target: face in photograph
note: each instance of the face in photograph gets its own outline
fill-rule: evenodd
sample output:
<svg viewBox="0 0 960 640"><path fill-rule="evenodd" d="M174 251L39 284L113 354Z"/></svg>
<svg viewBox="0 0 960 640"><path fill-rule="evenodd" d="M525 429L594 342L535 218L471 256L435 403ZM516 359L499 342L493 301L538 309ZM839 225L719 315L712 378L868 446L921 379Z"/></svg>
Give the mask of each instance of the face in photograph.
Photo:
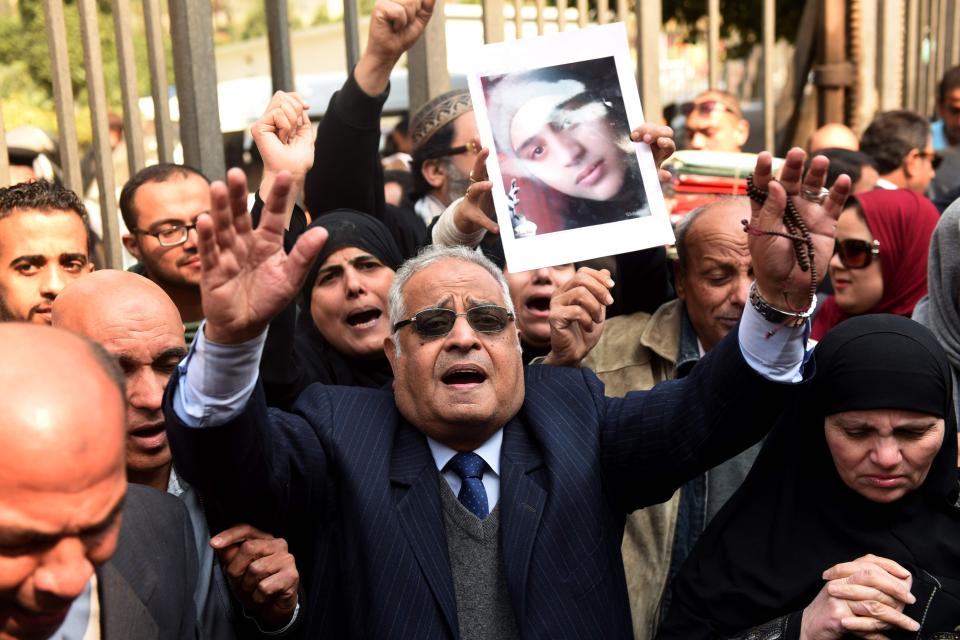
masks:
<svg viewBox="0 0 960 640"><path fill-rule="evenodd" d="M537 97L524 104L513 117L510 128L510 145L520 165L531 175L550 187L572 197L603 201L613 198L623 186L626 173L626 156L617 132L611 125L607 107L600 99L585 92L567 98L561 93Z"/></svg>

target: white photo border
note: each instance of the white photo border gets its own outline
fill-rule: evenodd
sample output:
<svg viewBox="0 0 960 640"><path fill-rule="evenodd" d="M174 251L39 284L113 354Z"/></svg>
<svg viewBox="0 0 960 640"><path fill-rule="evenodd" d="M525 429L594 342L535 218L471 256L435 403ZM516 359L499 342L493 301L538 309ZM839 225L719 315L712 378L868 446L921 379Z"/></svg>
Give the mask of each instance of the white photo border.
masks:
<svg viewBox="0 0 960 640"><path fill-rule="evenodd" d="M658 174L649 145L642 142L634 144L650 212L649 216L555 232L517 239L513 235L508 202L488 114L481 78L485 77L610 57L614 59L630 132L645 122L630 60L626 29L622 22L550 35L485 45L473 56L474 66L468 73L468 83L482 145L492 150L487 161L488 178L493 182L493 197L505 255L508 272L517 272L619 254L673 243L674 236L660 186Z"/></svg>

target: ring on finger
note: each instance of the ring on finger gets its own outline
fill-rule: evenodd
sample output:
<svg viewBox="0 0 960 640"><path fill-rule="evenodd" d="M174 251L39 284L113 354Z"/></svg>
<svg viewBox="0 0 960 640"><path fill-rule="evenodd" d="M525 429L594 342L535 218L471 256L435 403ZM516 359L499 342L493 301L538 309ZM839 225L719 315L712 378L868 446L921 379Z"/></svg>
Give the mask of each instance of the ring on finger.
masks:
<svg viewBox="0 0 960 640"><path fill-rule="evenodd" d="M826 200L830 192L828 188L812 189L802 186L800 192L800 197L815 204L822 205Z"/></svg>

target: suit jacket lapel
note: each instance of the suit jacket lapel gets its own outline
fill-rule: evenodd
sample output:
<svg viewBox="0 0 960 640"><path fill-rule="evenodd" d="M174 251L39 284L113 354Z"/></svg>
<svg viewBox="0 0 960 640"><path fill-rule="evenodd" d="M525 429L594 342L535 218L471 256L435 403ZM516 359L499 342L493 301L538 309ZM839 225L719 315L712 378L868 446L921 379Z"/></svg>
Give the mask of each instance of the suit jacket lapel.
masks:
<svg viewBox="0 0 960 640"><path fill-rule="evenodd" d="M543 467L543 460L539 450L522 424L515 418L504 429L501 459L500 505L501 511L501 536L506 576L514 604L517 621L527 620L525 609L531 555L548 493L533 478L530 474Z"/></svg>
<svg viewBox="0 0 960 640"><path fill-rule="evenodd" d="M438 487L439 478L435 463L423 434L405 422L401 422L394 445L391 462L391 481L401 494L396 503L402 528L431 590L439 604L453 637L458 637L458 627L455 595L449 560L442 508Z"/></svg>
<svg viewBox="0 0 960 640"><path fill-rule="evenodd" d="M101 612L101 632L103 640L152 640L159 637L159 631L155 621L144 603L123 576L110 561L99 567L97 571Z"/></svg>

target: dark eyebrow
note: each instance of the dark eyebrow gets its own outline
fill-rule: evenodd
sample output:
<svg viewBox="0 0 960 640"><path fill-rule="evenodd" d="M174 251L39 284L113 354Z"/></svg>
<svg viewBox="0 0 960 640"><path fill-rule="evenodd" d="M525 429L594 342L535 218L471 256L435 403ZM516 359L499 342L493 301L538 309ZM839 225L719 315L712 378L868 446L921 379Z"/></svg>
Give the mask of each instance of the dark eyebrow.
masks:
<svg viewBox="0 0 960 640"><path fill-rule="evenodd" d="M0 528L0 546L41 546L50 545L69 535L74 535L78 537L86 537L98 534L104 531L114 524L122 511L125 501L125 494L104 518L99 522L74 532L68 531L51 534L13 527Z"/></svg>
<svg viewBox="0 0 960 640"><path fill-rule="evenodd" d="M318 280L322 275L326 275L328 273L342 272L343 268L341 265L333 265L321 268L316 275Z"/></svg>
<svg viewBox="0 0 960 640"><path fill-rule="evenodd" d="M179 219L166 219L155 222L148 229L155 229L164 225L171 225L184 226L195 223L200 216L209 212L207 211L202 211L188 221L184 221Z"/></svg>
<svg viewBox="0 0 960 640"><path fill-rule="evenodd" d="M358 263L358 262L373 261L381 262L377 257L370 254L362 254L355 257L348 262L352 265Z"/></svg>
<svg viewBox="0 0 960 640"><path fill-rule="evenodd" d="M163 359L174 358L181 360L187 355L187 349L183 347L172 347L165 350L154 359L155 361Z"/></svg>
<svg viewBox="0 0 960 640"><path fill-rule="evenodd" d="M60 255L60 262L62 263L74 261L79 261L85 264L89 259L86 254L78 253L66 253Z"/></svg>
<svg viewBox="0 0 960 640"><path fill-rule="evenodd" d="M15 257L10 263L10 266L22 261L28 263L33 266L44 266L47 262L46 256L41 255L24 255Z"/></svg>

